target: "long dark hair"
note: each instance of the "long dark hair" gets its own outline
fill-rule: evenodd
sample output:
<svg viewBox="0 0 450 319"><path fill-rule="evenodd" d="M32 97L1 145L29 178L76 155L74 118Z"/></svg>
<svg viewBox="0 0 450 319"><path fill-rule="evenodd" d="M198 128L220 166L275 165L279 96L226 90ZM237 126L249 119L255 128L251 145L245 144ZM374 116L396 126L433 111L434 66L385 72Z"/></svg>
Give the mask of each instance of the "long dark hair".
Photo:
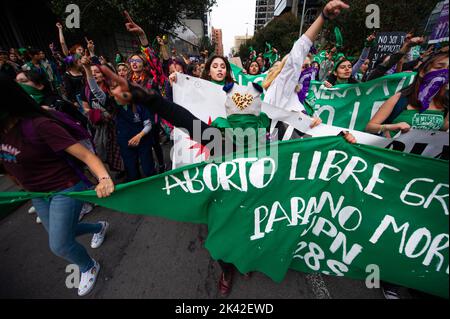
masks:
<svg viewBox="0 0 450 319"><path fill-rule="evenodd" d="M336 78L336 82L338 78L337 74L337 71L340 65L345 62L350 62L353 67L353 63L349 60L346 58L344 58L336 63L334 67L334 72L333 70L332 75ZM360 83L352 76L354 75L351 75L347 83L350 84L355 84Z"/></svg>
<svg viewBox="0 0 450 319"><path fill-rule="evenodd" d="M227 58L217 55L213 55L207 62L204 71L201 77L201 78L209 81L213 81L210 75L210 71L213 61L218 58L223 60L226 66L226 74L225 81L228 85L228 83L232 83L234 82L233 78L231 74L231 66Z"/></svg>
<svg viewBox="0 0 450 319"><path fill-rule="evenodd" d="M247 62L246 69L248 75L250 75L250 68L253 63L257 63L258 65L258 73L256 75L262 74L261 73L261 69L259 65L256 61L251 61L251 60Z"/></svg>
<svg viewBox="0 0 450 319"><path fill-rule="evenodd" d="M56 121L64 127L66 126L59 121L49 112L41 108L15 81L8 78L7 76L0 74L0 96L2 96L2 101L0 105L0 138L2 137L8 125L12 124L12 121L29 118L46 117Z"/></svg>
<svg viewBox="0 0 450 319"><path fill-rule="evenodd" d="M23 73L28 80L36 84L37 85L43 85L42 93L46 96L51 95L52 91L50 83L46 77L43 73L40 73L34 70L30 70L26 71L22 71L17 74L19 74Z"/></svg>
<svg viewBox="0 0 450 319"><path fill-rule="evenodd" d="M434 61L441 58L445 57L449 58L449 52L443 53L438 53L432 56L421 65L418 69L418 73L413 83L405 89L401 91L401 96L408 98L408 104L415 108L421 108L422 104L418 99L420 87L423 81L423 76L420 74L422 73L426 74L432 66ZM449 99L447 95L442 96L436 96L435 98L439 104L448 110Z"/></svg>

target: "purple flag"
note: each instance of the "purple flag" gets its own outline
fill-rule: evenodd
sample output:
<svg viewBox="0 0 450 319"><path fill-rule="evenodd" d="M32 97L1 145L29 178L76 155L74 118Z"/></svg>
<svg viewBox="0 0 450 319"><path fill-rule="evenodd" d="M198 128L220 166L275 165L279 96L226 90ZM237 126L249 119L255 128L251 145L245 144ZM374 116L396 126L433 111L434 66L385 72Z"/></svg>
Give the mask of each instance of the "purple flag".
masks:
<svg viewBox="0 0 450 319"><path fill-rule="evenodd" d="M430 38L429 44L432 44L442 42L449 41L449 2L450 1L446 0L442 9L440 17L437 24L436 25Z"/></svg>

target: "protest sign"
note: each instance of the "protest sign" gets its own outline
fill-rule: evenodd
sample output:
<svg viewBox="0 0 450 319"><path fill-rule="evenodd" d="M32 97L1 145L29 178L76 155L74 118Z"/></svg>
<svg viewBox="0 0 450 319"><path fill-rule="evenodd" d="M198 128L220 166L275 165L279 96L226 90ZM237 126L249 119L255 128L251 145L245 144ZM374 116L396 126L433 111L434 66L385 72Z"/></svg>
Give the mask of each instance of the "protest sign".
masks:
<svg viewBox="0 0 450 319"><path fill-rule="evenodd" d="M441 42L449 41L449 1L447 0L444 3L438 22L435 27L429 41L429 44L433 44Z"/></svg>
<svg viewBox="0 0 450 319"><path fill-rule="evenodd" d="M449 132L431 131L413 129L409 132L405 134L401 134L393 138L386 138L375 135L352 130L326 125L321 125L306 132L306 134L313 137L336 136L343 131L348 131L355 136L358 143L362 144L375 146L418 155L428 157L445 160L449 160Z"/></svg>
<svg viewBox="0 0 450 319"><path fill-rule="evenodd" d="M242 62L241 58L239 57L232 57L234 58L230 58L230 63L240 68L241 69L243 69L244 68Z"/></svg>
<svg viewBox="0 0 450 319"><path fill-rule="evenodd" d="M382 32L377 34L376 39L376 45L371 51L369 56L371 61L368 72L374 69L375 63L378 59L386 56L391 55L399 51L403 44L406 36L406 32Z"/></svg>

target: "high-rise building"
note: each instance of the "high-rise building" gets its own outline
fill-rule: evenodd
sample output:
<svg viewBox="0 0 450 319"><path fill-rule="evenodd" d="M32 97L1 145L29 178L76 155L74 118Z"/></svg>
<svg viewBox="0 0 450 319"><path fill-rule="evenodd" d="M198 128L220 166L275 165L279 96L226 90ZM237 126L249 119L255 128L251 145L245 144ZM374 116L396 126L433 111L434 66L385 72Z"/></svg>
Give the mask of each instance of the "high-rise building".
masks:
<svg viewBox="0 0 450 319"><path fill-rule="evenodd" d="M213 26L212 31L212 41L215 45L216 49L215 50L215 54L221 56L225 55L224 54L223 41L222 34L222 30L220 29L215 29Z"/></svg>
<svg viewBox="0 0 450 319"><path fill-rule="evenodd" d="M256 0L255 26L255 32L265 26L266 24L272 20L274 16L275 0Z"/></svg>
<svg viewBox="0 0 450 319"><path fill-rule="evenodd" d="M253 36L235 36L234 47L233 46L232 50L234 53L239 52L241 45L247 43L247 41L251 39L252 37Z"/></svg>

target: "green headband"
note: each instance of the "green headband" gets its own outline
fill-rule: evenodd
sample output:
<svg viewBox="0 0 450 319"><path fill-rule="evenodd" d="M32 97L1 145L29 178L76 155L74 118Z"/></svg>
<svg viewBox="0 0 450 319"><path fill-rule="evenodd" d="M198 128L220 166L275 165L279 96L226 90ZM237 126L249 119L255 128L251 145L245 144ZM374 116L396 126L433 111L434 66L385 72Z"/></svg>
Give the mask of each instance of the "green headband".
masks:
<svg viewBox="0 0 450 319"><path fill-rule="evenodd" d="M336 63L334 67L333 72L336 72L338 68L342 63L347 61L350 62L347 58L345 58L341 60Z"/></svg>

